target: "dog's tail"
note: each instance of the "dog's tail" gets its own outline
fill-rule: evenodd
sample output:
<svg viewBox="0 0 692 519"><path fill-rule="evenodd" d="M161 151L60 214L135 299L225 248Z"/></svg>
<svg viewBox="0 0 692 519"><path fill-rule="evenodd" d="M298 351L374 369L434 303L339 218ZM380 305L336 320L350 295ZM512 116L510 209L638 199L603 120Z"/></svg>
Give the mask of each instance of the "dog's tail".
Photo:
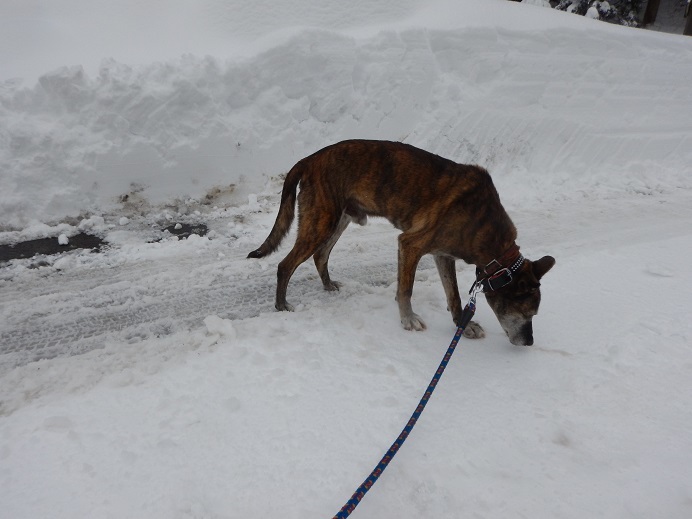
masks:
<svg viewBox="0 0 692 519"><path fill-rule="evenodd" d="M269 235L261 246L248 254L247 258L261 258L274 252L279 246L282 240L289 231L295 216L295 208L297 188L298 184L302 177L305 168L304 161L300 161L289 171L284 182L279 210L275 223Z"/></svg>

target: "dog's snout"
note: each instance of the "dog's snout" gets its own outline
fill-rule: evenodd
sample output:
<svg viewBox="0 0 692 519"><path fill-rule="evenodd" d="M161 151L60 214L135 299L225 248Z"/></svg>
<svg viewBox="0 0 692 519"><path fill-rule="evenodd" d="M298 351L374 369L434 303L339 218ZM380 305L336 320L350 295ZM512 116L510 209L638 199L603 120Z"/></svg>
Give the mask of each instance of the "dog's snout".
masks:
<svg viewBox="0 0 692 519"><path fill-rule="evenodd" d="M518 332L514 334L508 333L510 340L511 344L519 346L532 346L534 342L532 325L531 321L525 323L519 328Z"/></svg>
<svg viewBox="0 0 692 519"><path fill-rule="evenodd" d="M534 344L533 333L532 322L530 321L523 325L520 332L520 336L522 340L522 344L520 345L530 346Z"/></svg>

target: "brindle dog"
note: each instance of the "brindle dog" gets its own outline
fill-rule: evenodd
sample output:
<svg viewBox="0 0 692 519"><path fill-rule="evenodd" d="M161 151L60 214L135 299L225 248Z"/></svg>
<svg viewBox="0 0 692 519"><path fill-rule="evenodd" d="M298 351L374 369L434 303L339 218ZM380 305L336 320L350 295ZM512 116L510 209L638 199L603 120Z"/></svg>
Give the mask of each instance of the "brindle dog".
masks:
<svg viewBox="0 0 692 519"><path fill-rule="evenodd" d="M312 256L326 290L338 290L339 284L331 279L328 270L328 261L331 250L350 222L365 225L368 215L386 218L403 233L399 234L397 299L402 326L408 330L424 330L426 326L422 319L412 311L411 299L416 269L423 254L433 255L446 295L449 310L456 325L461 321L462 309L456 276L455 259L477 266L478 280L483 286L487 300L513 345L533 345L532 318L537 312L540 301L539 279L556 263L549 255L533 262L523 259L516 245L516 228L501 204L499 196L487 171L477 166L459 164L407 144L382 141L350 140L331 145L298 162L287 174L283 188L278 216L269 236L259 248L249 254L248 258L261 258L275 251L288 231L294 218L296 197L299 205L299 221L296 243L279 265L275 307L279 310L293 310L286 300L288 283L296 268ZM478 323L470 323L463 334L472 338L485 336Z"/></svg>

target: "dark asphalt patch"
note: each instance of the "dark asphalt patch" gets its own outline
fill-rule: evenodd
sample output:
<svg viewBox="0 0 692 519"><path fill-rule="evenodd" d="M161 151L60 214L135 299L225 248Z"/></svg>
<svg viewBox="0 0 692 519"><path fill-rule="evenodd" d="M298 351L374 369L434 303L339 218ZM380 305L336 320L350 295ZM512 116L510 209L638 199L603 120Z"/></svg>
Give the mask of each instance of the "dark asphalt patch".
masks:
<svg viewBox="0 0 692 519"><path fill-rule="evenodd" d="M79 249L88 249L97 253L105 243L102 239L92 235L81 233L69 238L68 244L64 245L60 245L57 237L30 240L13 244L4 245L0 245L0 262L4 262L15 259L22 259L31 258L38 255L53 255L68 251Z"/></svg>

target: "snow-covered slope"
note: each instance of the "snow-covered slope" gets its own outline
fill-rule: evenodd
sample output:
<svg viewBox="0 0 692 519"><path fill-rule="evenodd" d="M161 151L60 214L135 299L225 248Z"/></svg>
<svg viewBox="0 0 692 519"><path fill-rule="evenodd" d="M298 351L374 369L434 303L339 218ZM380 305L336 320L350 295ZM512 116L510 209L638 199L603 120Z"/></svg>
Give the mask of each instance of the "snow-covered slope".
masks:
<svg viewBox="0 0 692 519"><path fill-rule="evenodd" d="M689 185L692 147L688 113L682 107L692 106L692 47L686 39L615 27L542 8L494 2L469 1L429 6L415 18L400 22L396 28L356 37L333 28L356 24L360 17L330 20L335 12L306 1L305 18L313 26L323 21L330 30L298 29L252 58L229 60L188 56L179 59L133 66L105 58L96 72L74 64L42 75L34 86L5 82L0 93L0 169L4 181L0 197L0 228L17 230L39 222L57 223L117 209L122 196L134 193L155 206L176 199L200 199L216 188L230 195L232 203L246 202L248 194L262 191L268 178L287 171L296 160L332 142L351 137L402 140L462 162L477 162L489 168L501 183L508 174L520 180L522 200L532 192L552 198L625 189L646 192ZM245 6L238 13L255 22L262 17L248 13ZM451 10L450 19L440 20L445 5ZM411 11L404 3L391 14ZM145 13L135 16L133 23L143 24ZM269 16L266 32L275 29Z"/></svg>
<svg viewBox="0 0 692 519"><path fill-rule="evenodd" d="M297 2L218 0L136 2L11 0L0 5L0 228L0 244L85 230L103 235L114 247L100 254L72 253L43 261L22 260L0 267L0 516L14 519L94 517L165 518L332 517L405 425L454 332L433 263L421 262L412 303L430 327L423 333L407 333L399 326L394 298L397 232L384 220L348 230L332 254L331 271L345 285L339 293L325 293L310 263L297 270L287 294L298 310L290 315L272 311L276 265L288 247L259 262L244 259L266 236L276 214L281 175L303 156L344 137L399 139L458 160L488 166L519 232L519 244L530 259L552 253L558 264L544 279L542 309L535 322L535 347L512 348L483 300L477 318L486 327L487 339L462 342L423 417L396 459L352 517L686 518L692 516L692 376L691 275L684 260L692 254L692 40L609 25L547 9L498 0L344 2L308 0ZM150 243L160 227L179 221L207 223L209 235ZM460 286L470 286L474 268L459 265Z"/></svg>

